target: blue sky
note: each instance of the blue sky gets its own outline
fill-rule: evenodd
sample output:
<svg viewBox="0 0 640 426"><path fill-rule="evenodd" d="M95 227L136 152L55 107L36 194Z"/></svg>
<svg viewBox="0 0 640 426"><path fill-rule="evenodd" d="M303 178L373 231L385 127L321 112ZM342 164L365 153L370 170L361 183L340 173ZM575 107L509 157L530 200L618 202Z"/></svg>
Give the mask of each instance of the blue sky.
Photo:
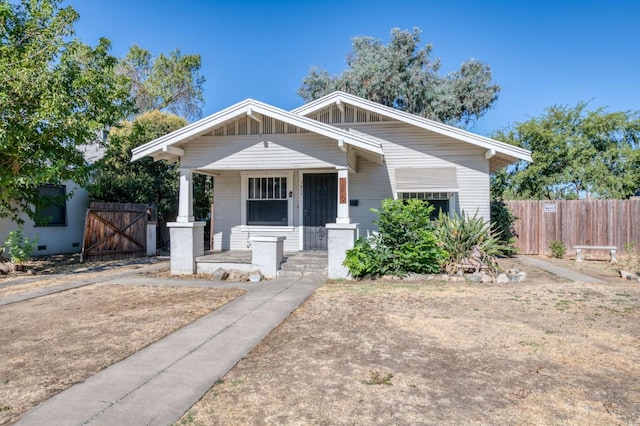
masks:
<svg viewBox="0 0 640 426"><path fill-rule="evenodd" d="M606 107L609 111L640 110L640 0L578 1L490 1L402 1L357 0L347 1L252 1L76 0L64 2L80 12L75 34L84 42L94 45L101 36L113 42L112 53L121 58L134 43L156 54L180 48L183 53L199 53L202 57L202 73L206 78L204 116L247 98L252 98L291 110L304 102L295 92L312 65L318 65L335 74L343 71L353 35L373 36L387 44L391 28L422 28L422 42L433 44L433 57L441 58L443 74L455 70L467 59L474 58L491 65L495 82L503 88L496 105L470 130L483 135L542 114L545 108L558 104L574 106L578 101L590 101L589 108Z"/></svg>

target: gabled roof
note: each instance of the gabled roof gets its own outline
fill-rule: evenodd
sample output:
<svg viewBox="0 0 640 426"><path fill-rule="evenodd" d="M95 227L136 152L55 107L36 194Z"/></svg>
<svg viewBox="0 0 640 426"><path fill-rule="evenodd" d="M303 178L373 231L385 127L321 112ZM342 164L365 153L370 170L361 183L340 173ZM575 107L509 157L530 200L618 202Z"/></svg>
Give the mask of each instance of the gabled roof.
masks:
<svg viewBox="0 0 640 426"><path fill-rule="evenodd" d="M479 135L448 125L389 107L341 91L337 91L290 111L295 114L307 116L335 104L348 104L371 111L386 117L465 142L488 150L487 158L491 158L494 154L501 158L502 162L512 163L521 160L532 161L531 152L525 149Z"/></svg>
<svg viewBox="0 0 640 426"><path fill-rule="evenodd" d="M356 135L330 125L251 99L247 99L175 131L144 144L132 150L132 162L147 156L152 156L156 159L178 157L185 154L180 146L189 141L196 138L229 121L243 116L247 116L259 122L263 116L270 117L337 141L339 145L348 144L366 151L382 159L384 155L380 144L360 135Z"/></svg>

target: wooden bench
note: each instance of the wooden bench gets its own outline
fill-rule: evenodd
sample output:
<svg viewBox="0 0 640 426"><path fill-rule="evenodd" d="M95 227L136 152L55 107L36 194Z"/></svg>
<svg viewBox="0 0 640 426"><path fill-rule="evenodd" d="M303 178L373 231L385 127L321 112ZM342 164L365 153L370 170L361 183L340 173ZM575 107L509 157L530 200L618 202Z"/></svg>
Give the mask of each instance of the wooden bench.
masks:
<svg viewBox="0 0 640 426"><path fill-rule="evenodd" d="M617 263L616 252L618 247L614 246L593 246L580 245L572 247L576 250L576 262L582 262L583 260L582 254L582 250L610 250L611 263Z"/></svg>

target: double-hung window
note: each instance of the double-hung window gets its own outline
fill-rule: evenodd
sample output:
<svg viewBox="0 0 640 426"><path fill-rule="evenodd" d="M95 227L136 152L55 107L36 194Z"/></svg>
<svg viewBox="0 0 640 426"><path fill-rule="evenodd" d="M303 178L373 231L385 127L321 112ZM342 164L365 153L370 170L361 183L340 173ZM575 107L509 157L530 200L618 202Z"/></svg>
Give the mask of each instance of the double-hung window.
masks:
<svg viewBox="0 0 640 426"><path fill-rule="evenodd" d="M287 226L289 222L289 206L286 176L271 176L267 177L248 177L247 183L246 216L246 225L269 226Z"/></svg>

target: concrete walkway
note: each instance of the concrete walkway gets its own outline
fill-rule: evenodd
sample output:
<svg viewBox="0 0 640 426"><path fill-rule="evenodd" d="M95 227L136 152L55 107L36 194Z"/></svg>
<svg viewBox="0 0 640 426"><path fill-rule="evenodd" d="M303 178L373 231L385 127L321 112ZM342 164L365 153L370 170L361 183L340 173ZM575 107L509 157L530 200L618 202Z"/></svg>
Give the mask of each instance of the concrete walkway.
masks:
<svg viewBox="0 0 640 426"><path fill-rule="evenodd" d="M594 283L605 283L605 281L589 276L580 273L572 270L561 267L541 259L529 256L518 256L518 259L530 265L546 271L558 276L575 282Z"/></svg>
<svg viewBox="0 0 640 426"><path fill-rule="evenodd" d="M249 289L247 293L228 304L125 359L77 384L26 412L18 423L22 425L166 425L174 423L222 377L324 282L325 278L289 277L258 283L224 283L219 286ZM112 284L159 284L176 285L176 279L129 278L106 281ZM213 282L203 282L192 280L184 285L216 286Z"/></svg>

